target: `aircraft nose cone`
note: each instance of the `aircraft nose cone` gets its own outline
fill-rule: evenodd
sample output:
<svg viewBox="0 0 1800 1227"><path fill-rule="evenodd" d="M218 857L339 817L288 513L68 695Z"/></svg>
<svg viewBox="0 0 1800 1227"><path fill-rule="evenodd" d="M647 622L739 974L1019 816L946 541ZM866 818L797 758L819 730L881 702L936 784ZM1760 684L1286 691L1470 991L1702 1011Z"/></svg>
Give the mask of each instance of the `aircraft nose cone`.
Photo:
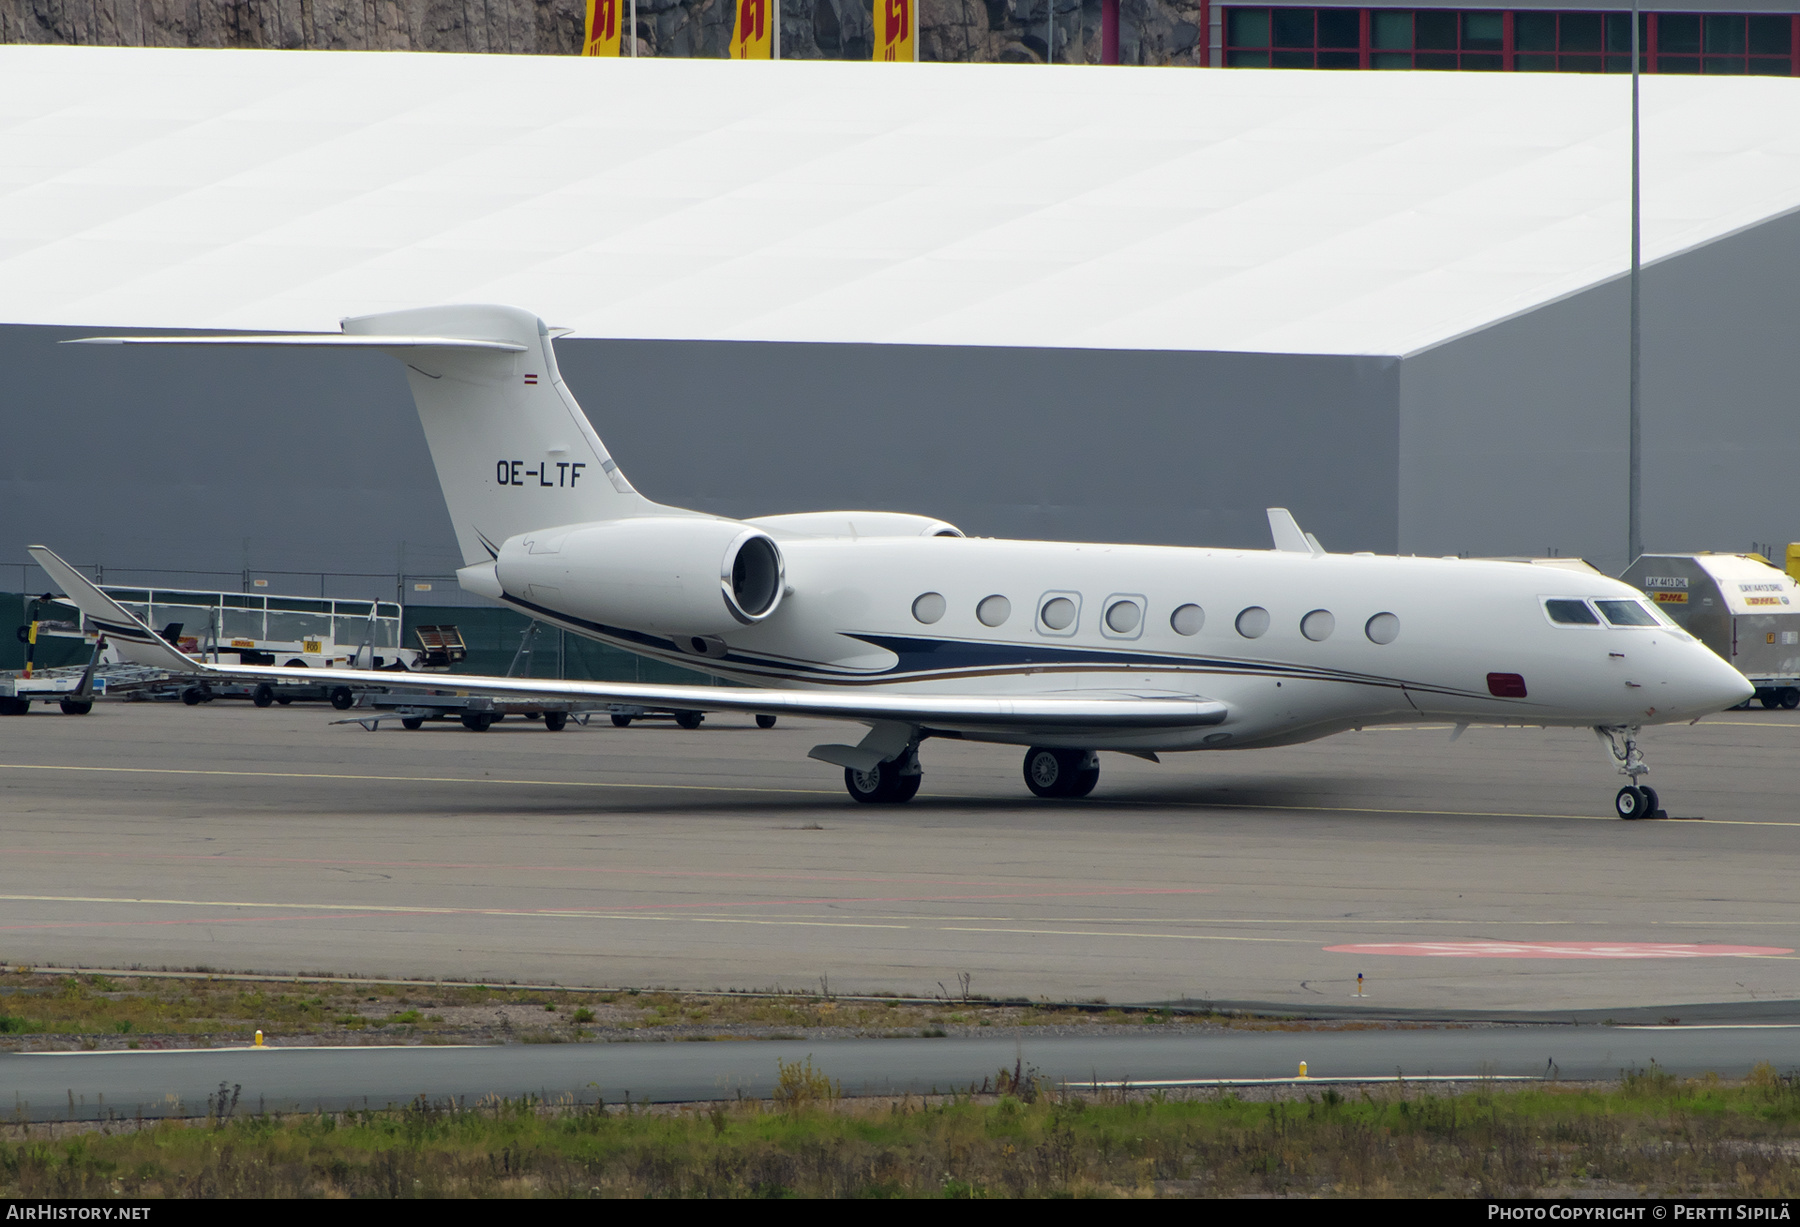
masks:
<svg viewBox="0 0 1800 1227"><path fill-rule="evenodd" d="M1705 655L1711 659L1703 662L1706 666L1694 687L1696 709L1708 713L1727 710L1747 701L1755 694L1755 688L1741 672L1707 649Z"/></svg>

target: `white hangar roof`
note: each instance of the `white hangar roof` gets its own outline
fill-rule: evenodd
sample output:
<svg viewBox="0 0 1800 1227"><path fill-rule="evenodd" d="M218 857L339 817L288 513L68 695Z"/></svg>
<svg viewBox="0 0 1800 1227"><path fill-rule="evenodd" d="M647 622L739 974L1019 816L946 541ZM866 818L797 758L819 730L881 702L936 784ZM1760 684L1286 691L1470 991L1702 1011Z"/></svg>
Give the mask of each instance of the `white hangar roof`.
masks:
<svg viewBox="0 0 1800 1227"><path fill-rule="evenodd" d="M512 301L584 336L1376 354L1410 353L1620 274L1628 263L1628 78L1609 76L859 64L0 46L0 324L333 330L342 315L446 301ZM1685 250L1800 206L1800 80L1648 77L1644 81L1646 259Z"/></svg>

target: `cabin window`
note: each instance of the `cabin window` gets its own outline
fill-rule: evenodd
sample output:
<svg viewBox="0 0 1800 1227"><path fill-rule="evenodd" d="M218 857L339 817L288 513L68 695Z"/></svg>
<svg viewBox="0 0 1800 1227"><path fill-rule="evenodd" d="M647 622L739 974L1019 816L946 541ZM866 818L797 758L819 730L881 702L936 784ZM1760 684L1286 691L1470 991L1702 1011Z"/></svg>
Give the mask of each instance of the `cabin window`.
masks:
<svg viewBox="0 0 1800 1227"><path fill-rule="evenodd" d="M1039 600L1038 613L1038 629L1040 633L1056 635L1072 635L1076 632L1080 609L1080 596L1076 592L1046 592Z"/></svg>
<svg viewBox="0 0 1800 1227"><path fill-rule="evenodd" d="M928 625L933 624L940 620L946 611L946 601L942 594L934 592L927 592L916 598L912 605L912 614L918 622Z"/></svg>
<svg viewBox="0 0 1800 1227"><path fill-rule="evenodd" d="M1005 596L996 594L985 598L977 605L977 619L985 626L992 628L1002 625L1010 616L1010 601Z"/></svg>
<svg viewBox="0 0 1800 1227"><path fill-rule="evenodd" d="M1196 634L1204 627L1205 617L1203 609L1196 604L1183 604L1172 613L1170 621L1171 627L1175 632L1184 636L1191 636Z"/></svg>
<svg viewBox="0 0 1800 1227"><path fill-rule="evenodd" d="M1044 604L1041 610L1040 617L1047 628L1060 631L1068 629L1075 621L1076 609L1074 602L1065 597L1056 597Z"/></svg>
<svg viewBox="0 0 1800 1227"><path fill-rule="evenodd" d="M1121 636L1133 636L1141 629L1143 613L1141 604L1135 599L1126 598L1111 600L1105 609L1104 620L1107 631L1111 634Z"/></svg>
<svg viewBox="0 0 1800 1227"><path fill-rule="evenodd" d="M1242 610L1236 620L1235 625L1239 634L1246 638L1255 639L1266 633L1270 625L1270 615L1266 608L1255 606Z"/></svg>
<svg viewBox="0 0 1800 1227"><path fill-rule="evenodd" d="M1399 617L1390 612L1382 612L1371 617L1365 625L1365 635L1372 642L1378 645L1389 645L1397 639L1400 629Z"/></svg>
<svg viewBox="0 0 1800 1227"><path fill-rule="evenodd" d="M1620 627L1654 626L1658 623L1641 604L1634 600L1597 600L1596 604L1610 625Z"/></svg>
<svg viewBox="0 0 1800 1227"><path fill-rule="evenodd" d="M1327 610L1320 609L1309 612L1301 621L1301 632L1309 641L1320 642L1328 638L1335 628L1335 617Z"/></svg>
<svg viewBox="0 0 1800 1227"><path fill-rule="evenodd" d="M1546 612L1552 622L1561 625L1574 625L1599 626L1599 619L1585 601L1574 599L1547 599L1544 603Z"/></svg>

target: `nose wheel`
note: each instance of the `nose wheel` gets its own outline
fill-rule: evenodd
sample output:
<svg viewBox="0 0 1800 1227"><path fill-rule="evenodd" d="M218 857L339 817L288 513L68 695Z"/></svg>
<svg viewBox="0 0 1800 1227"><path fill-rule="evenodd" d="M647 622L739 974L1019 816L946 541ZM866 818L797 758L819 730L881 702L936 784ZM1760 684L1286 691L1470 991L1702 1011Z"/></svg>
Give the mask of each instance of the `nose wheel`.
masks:
<svg viewBox="0 0 1800 1227"><path fill-rule="evenodd" d="M1656 790L1648 786L1627 786L1620 789L1615 799L1615 806L1618 817L1627 820L1664 816Z"/></svg>
<svg viewBox="0 0 1800 1227"><path fill-rule="evenodd" d="M1595 730L1607 748L1610 757L1619 773L1627 776L1629 783L1615 795L1615 811L1620 819L1630 820L1667 818L1656 790L1639 781L1649 771L1637 742L1638 726L1602 726Z"/></svg>

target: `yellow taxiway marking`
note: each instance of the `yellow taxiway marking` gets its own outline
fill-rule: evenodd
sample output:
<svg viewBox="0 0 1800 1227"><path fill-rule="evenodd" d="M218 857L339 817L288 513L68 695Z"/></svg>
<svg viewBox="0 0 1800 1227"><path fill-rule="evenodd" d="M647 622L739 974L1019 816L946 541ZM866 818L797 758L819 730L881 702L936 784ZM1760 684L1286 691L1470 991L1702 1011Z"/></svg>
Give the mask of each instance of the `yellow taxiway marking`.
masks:
<svg viewBox="0 0 1800 1227"><path fill-rule="evenodd" d="M478 784L636 790L691 791L819 796L840 796L839 790L745 785L718 785L475 777L419 777L313 772L234 771L230 770L16 764L0 763L0 770L82 772L372 782ZM1237 802L1187 802L1122 798L1099 801L1099 805L1145 806L1215 810L1262 810L1266 811L1617 822L1617 817L1587 814L1556 814L1320 805L1284 805ZM1709 825L1739 825L1800 828L1800 821L1704 819ZM997 798L984 796L938 797L932 799L990 802ZM1677 823L1703 821L1699 819L1674 818L1655 821Z"/></svg>

